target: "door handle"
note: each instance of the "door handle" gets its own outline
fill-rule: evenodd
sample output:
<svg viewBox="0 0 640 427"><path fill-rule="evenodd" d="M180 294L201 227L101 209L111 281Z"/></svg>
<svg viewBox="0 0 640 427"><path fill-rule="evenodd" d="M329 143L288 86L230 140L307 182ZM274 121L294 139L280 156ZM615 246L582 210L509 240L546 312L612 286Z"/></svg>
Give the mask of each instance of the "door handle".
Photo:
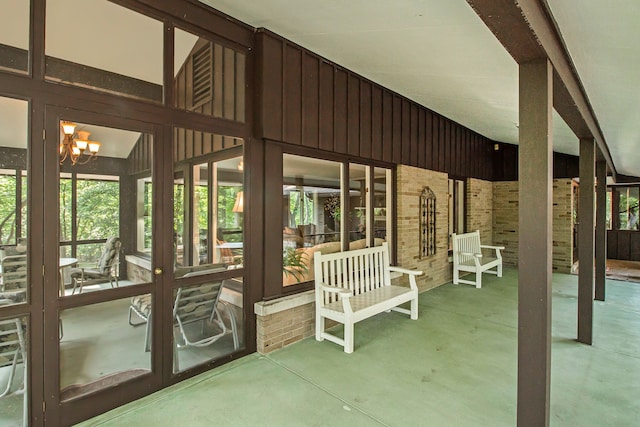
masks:
<svg viewBox="0 0 640 427"><path fill-rule="evenodd" d="M161 268L155 268L154 270L154 274L157 275L161 275L163 273L163 269Z"/></svg>

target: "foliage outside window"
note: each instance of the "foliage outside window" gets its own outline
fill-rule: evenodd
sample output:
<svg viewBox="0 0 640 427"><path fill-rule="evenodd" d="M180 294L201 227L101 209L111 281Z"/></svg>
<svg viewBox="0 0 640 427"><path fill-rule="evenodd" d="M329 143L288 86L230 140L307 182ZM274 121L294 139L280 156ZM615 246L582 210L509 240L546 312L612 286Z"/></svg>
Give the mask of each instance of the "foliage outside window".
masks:
<svg viewBox="0 0 640 427"><path fill-rule="evenodd" d="M617 187L612 187L611 196L611 207L612 229L621 230L633 230L637 231L639 228L638 219L640 192L640 187Z"/></svg>
<svg viewBox="0 0 640 427"><path fill-rule="evenodd" d="M16 243L18 237L17 225L16 221L17 213L16 205L17 199L17 188L15 172L9 171L0 171L0 244L6 245Z"/></svg>

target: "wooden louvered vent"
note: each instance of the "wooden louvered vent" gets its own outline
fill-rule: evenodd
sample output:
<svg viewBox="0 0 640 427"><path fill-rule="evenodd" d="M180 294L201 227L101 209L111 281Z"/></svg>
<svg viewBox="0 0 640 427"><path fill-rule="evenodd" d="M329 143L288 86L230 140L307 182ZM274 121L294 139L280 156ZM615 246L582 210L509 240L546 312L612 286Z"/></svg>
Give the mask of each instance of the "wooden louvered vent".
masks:
<svg viewBox="0 0 640 427"><path fill-rule="evenodd" d="M192 59L193 80L192 91L192 108L195 108L212 100L213 91L212 70L212 49L210 44L207 44L193 54Z"/></svg>

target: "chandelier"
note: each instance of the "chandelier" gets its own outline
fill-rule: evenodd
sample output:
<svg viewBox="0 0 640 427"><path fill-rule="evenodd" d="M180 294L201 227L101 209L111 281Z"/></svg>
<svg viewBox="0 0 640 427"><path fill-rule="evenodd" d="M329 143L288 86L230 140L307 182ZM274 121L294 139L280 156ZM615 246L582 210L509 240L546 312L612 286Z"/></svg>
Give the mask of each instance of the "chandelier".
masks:
<svg viewBox="0 0 640 427"><path fill-rule="evenodd" d="M72 165L88 163L91 160L97 160L97 155L100 148L100 143L95 141L89 141L90 132L81 130L75 131L76 124L71 122L63 121L61 125L64 137L60 145L60 165L68 158L70 158Z"/></svg>

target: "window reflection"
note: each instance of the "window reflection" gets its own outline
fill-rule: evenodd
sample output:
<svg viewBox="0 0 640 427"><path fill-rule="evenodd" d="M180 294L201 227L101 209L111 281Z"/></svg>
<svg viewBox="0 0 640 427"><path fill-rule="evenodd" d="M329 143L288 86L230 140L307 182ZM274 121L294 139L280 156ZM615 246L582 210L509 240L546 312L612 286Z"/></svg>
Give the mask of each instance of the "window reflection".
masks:
<svg viewBox="0 0 640 427"><path fill-rule="evenodd" d="M29 390L27 379L27 364L26 366L28 347L28 325L27 318L21 317L0 319L0 412L2 425L27 425Z"/></svg>
<svg viewBox="0 0 640 427"><path fill-rule="evenodd" d="M324 253L337 252L341 250L341 230L343 206L341 200L341 187L342 167L341 163L286 154L283 157L283 199L282 203L283 215L283 285L287 286L298 283L313 280L313 258L316 251Z"/></svg>
<svg viewBox="0 0 640 427"><path fill-rule="evenodd" d="M217 272L243 266L243 217L244 213L243 168L243 143L241 139L182 129L175 129L174 152L175 162L174 173L174 256L176 277Z"/></svg>
<svg viewBox="0 0 640 427"><path fill-rule="evenodd" d="M7 137L0 140L0 306L26 302L29 289L28 264L28 238L27 203L28 197L27 174L27 131L28 103L22 100L0 97L0 115L6 125L3 131Z"/></svg>
<svg viewBox="0 0 640 427"><path fill-rule="evenodd" d="M23 0L2 0L2 12L0 15L0 70L5 70L27 72L29 59L29 24L30 2Z"/></svg>
<svg viewBox="0 0 640 427"><path fill-rule="evenodd" d="M105 127L89 123L74 122L75 129L71 139L76 140L80 135L88 133L102 144L97 156L83 158L81 162L73 163L72 159L61 154L60 161L59 196L59 233L60 239L59 268L60 272L59 285L60 296L66 296L92 291L97 291L151 281L151 269L150 262L152 239L152 139L150 134ZM65 140L65 136L61 131L61 141Z"/></svg>

